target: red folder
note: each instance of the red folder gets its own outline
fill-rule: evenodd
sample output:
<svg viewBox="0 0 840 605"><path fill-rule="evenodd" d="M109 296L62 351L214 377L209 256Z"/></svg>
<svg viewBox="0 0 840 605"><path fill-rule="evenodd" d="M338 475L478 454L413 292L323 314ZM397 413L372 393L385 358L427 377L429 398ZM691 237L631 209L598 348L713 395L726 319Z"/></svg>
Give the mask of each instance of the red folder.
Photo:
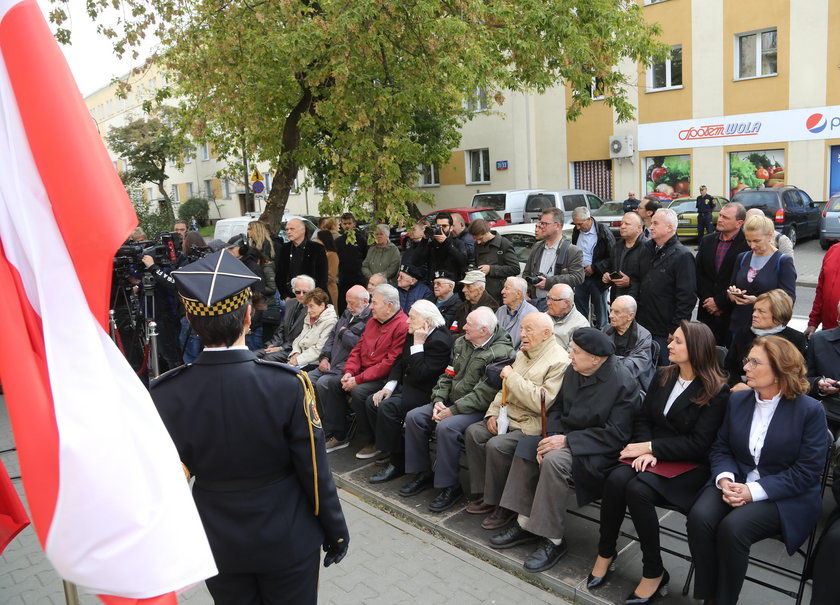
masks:
<svg viewBox="0 0 840 605"><path fill-rule="evenodd" d="M668 478L673 478L696 468L698 465L694 463L667 461L657 461L656 466L647 465L645 472L650 472ZM632 466L633 459L625 458L620 458L619 461Z"/></svg>

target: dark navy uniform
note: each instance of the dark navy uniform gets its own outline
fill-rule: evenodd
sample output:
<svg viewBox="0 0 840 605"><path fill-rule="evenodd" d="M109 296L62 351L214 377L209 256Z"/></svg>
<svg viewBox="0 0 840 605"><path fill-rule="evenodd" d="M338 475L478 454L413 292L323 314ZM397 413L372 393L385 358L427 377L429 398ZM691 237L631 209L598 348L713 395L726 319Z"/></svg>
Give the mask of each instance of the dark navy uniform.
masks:
<svg viewBox="0 0 840 605"><path fill-rule="evenodd" d="M243 346L203 351L195 363L162 375L150 385L152 397L189 473L195 477L193 495L220 573L206 582L216 604L316 603L320 546L333 548L338 543L345 552L349 535L325 453L323 432L315 408L314 393L307 392L296 368L261 360ZM208 310L219 305L208 299Z"/></svg>

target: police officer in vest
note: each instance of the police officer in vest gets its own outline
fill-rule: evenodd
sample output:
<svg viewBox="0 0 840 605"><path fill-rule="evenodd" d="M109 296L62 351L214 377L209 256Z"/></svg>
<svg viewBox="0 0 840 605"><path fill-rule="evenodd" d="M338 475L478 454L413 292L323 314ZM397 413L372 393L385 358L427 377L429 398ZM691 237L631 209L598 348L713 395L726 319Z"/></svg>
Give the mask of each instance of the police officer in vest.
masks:
<svg viewBox="0 0 840 605"><path fill-rule="evenodd" d="M152 398L177 448L188 476L194 477L193 495L220 574L205 581L216 604L316 603L321 545L326 551L324 566L340 562L348 550L349 534L327 460L320 420L317 414L314 395L306 375L286 365L257 359L244 343L252 319L251 288L258 278L224 249L173 272L190 324L206 346L196 362L173 370L159 377L150 386Z"/></svg>

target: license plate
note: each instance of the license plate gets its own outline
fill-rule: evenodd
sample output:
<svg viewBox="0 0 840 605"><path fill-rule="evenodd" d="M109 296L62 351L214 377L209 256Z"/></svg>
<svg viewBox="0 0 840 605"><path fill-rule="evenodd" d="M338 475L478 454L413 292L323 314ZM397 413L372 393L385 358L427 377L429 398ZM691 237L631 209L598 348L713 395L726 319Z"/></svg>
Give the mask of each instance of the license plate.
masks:
<svg viewBox="0 0 840 605"><path fill-rule="evenodd" d="M678 225L688 225L690 224L690 220L688 219L678 219Z"/></svg>

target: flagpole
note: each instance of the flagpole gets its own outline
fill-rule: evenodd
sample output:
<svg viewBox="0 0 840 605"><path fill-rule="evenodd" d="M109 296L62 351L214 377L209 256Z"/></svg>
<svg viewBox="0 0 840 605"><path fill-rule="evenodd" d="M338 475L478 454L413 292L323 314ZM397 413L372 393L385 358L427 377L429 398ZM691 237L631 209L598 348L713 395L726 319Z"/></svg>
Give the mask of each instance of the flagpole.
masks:
<svg viewBox="0 0 840 605"><path fill-rule="evenodd" d="M77 586L74 584L66 580L63 580L63 584L65 596L66 605L80 605L80 603Z"/></svg>

